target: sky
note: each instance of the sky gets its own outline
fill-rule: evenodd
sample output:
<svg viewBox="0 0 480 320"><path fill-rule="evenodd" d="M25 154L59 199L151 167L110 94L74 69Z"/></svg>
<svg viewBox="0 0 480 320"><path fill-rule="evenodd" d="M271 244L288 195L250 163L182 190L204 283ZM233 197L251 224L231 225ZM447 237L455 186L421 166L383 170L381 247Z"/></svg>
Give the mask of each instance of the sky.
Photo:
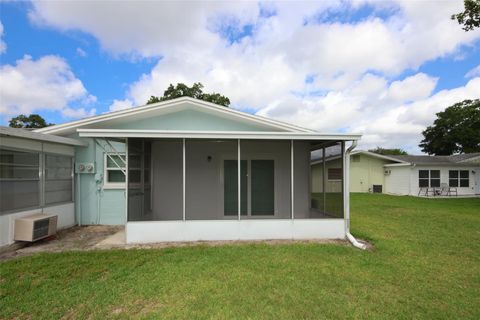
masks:
<svg viewBox="0 0 480 320"><path fill-rule="evenodd" d="M6 125L11 117L21 114L38 113L52 123L61 123L111 111L143 105L151 95L162 95L169 84L202 82L205 92L218 92L230 98L232 108L296 124L323 132L363 133L360 148L402 148L413 154L421 153L418 145L422 138L421 132L434 121L436 113L459 101L480 98L480 29L466 33L450 16L463 10L463 1L388 1L354 0L350 1L212 2L97 1L0 2L0 125Z"/></svg>

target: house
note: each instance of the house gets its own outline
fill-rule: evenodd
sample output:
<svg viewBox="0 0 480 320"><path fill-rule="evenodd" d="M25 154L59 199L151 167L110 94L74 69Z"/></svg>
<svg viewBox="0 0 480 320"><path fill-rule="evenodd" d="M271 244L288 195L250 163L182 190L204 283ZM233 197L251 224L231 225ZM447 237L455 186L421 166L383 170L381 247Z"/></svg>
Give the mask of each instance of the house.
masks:
<svg viewBox="0 0 480 320"><path fill-rule="evenodd" d="M275 239L347 238L357 246L361 246L349 233L349 208L348 157L361 135L353 134L326 134L187 97L109 113L35 130L35 134L81 142L70 154L74 157L74 185L58 191L73 190L74 195L69 204L74 206L75 221L79 224L96 224L125 225L126 243L141 243L167 241ZM339 158L341 163L336 173L336 189L326 192L312 192L312 184L323 184L311 175L311 156L318 153ZM18 147L13 143L6 144L1 147L8 151ZM54 212L52 208L37 206L38 210ZM13 212L8 207L1 215ZM22 150L31 151L27 145Z"/></svg>
<svg viewBox="0 0 480 320"><path fill-rule="evenodd" d="M391 194L421 196L431 196L439 192L442 186L450 187L451 195L470 196L480 193L480 153L463 154L450 156L396 155L382 155L366 151L359 150L351 152L350 163L350 192L381 192ZM335 178L335 174L341 166L341 161L334 157L327 157L324 170L323 162L315 156L312 160L312 171L313 181L322 181L322 175L325 169L327 178L325 187L327 191L338 189L338 182ZM323 186L313 184L313 192L321 192Z"/></svg>
<svg viewBox="0 0 480 320"><path fill-rule="evenodd" d="M14 224L16 219L36 213L50 213L58 216L57 224L60 229L75 225L74 191L73 168L76 148L83 148L87 145L78 139L74 139L24 130L5 127L0 127L0 246L12 243L14 238Z"/></svg>

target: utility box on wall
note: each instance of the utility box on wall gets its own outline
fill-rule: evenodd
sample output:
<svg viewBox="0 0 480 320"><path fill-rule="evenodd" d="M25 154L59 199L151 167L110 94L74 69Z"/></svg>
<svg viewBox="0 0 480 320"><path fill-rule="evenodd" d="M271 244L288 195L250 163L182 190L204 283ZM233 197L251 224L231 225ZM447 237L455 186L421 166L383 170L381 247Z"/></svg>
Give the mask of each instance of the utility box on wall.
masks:
<svg viewBox="0 0 480 320"><path fill-rule="evenodd" d="M75 166L75 173L83 174L87 173L89 174L93 174L96 172L95 163L91 162L93 163L76 163Z"/></svg>

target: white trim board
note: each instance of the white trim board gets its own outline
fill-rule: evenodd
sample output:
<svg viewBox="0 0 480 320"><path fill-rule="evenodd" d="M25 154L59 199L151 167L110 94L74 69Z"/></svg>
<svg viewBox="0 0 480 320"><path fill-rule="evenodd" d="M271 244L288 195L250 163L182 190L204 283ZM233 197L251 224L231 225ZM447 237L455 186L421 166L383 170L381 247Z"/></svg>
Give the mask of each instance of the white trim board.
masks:
<svg viewBox="0 0 480 320"><path fill-rule="evenodd" d="M270 219L256 220L210 220L166 221L126 222L126 244L164 242L214 241L229 240L257 240L280 239L300 240L313 239L345 239L345 219Z"/></svg>
<svg viewBox="0 0 480 320"><path fill-rule="evenodd" d="M393 161L397 163L407 164L411 164L410 163L403 160L401 160L385 155L383 155L368 151L358 150L359 151L354 151L350 154L352 155L363 154L382 159Z"/></svg>
<svg viewBox="0 0 480 320"><path fill-rule="evenodd" d="M170 138L215 139L254 139L277 140L340 140L345 141L358 140L361 138L361 134L317 133L287 132L267 132L223 131L187 131L165 130L147 130L113 129L76 129L80 137L102 137L106 138L119 137L148 138Z"/></svg>
<svg viewBox="0 0 480 320"><path fill-rule="evenodd" d="M185 106L189 103L190 105L202 108L206 111L211 111L223 116L235 119L240 119L270 127L290 132L316 132L313 130L309 129L255 115L253 115L230 108L218 105L204 101L188 97L182 97L180 98L161 102L108 113L79 120L65 123L35 130L36 132L62 134L70 132L74 132L77 128L87 125L106 121L140 114L146 112L164 109L168 109Z"/></svg>

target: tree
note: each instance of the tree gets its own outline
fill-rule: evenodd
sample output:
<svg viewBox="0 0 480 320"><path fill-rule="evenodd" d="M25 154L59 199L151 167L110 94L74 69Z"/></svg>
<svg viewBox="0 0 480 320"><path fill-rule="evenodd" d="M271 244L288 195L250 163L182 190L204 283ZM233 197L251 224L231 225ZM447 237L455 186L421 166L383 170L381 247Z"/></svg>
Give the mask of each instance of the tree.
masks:
<svg viewBox="0 0 480 320"><path fill-rule="evenodd" d="M465 11L457 14L453 14L451 17L452 20L457 20L458 24L463 25L463 30L468 31L474 30L476 28L480 27L480 0L464 0L464 5Z"/></svg>
<svg viewBox="0 0 480 320"><path fill-rule="evenodd" d="M9 126L15 128L41 128L53 125L52 123L47 123L44 118L37 114L31 114L28 116L22 114L18 115L20 116L14 117L9 121Z"/></svg>
<svg viewBox="0 0 480 320"><path fill-rule="evenodd" d="M371 149L367 151L383 155L408 155L408 154L405 150L398 148L391 148L391 149L379 147L378 146L374 149Z"/></svg>
<svg viewBox="0 0 480 320"><path fill-rule="evenodd" d="M218 93L203 93L203 86L200 82L196 82L190 87L182 83L178 83L174 87L171 83L169 86L164 92L163 97L151 96L147 103L150 104L165 101L181 97L186 96L206 101L227 107L230 105L230 99Z"/></svg>
<svg viewBox="0 0 480 320"><path fill-rule="evenodd" d="M422 133L424 138L419 145L423 151L429 154L442 155L450 155L456 153L465 153L480 152L480 99L474 100L465 100L448 107L444 111L437 113L437 117L432 126L428 126Z"/></svg>

